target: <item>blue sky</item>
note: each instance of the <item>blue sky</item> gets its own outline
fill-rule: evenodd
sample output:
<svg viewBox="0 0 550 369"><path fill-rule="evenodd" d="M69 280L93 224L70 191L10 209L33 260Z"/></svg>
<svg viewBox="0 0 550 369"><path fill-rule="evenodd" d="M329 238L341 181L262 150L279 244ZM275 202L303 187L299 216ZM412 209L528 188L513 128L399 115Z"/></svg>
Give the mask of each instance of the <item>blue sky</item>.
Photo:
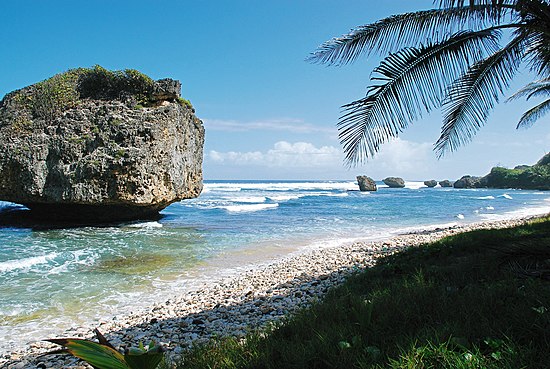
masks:
<svg viewBox="0 0 550 369"><path fill-rule="evenodd" d="M518 131L514 128L522 112L530 106L524 102L501 104L492 114L488 122L472 143L439 161L431 148L439 134L441 115L438 111L415 123L397 140L384 146L380 153L364 165L349 169L344 163L335 125L342 105L364 96L371 70L381 61L376 57L358 61L354 65L336 68L309 64L303 60L323 41L347 32L352 28L396 13L431 8L432 2L423 0L361 1L283 0L267 2L253 1L38 1L2 1L0 10L0 96L68 69L98 64L109 69L137 69L156 79L168 77L182 81L182 95L192 101L198 117L205 123L204 179L352 179L359 174L366 174L376 179L397 175L411 180L458 178L464 174L483 175L496 165L511 166L533 163L550 149L550 126L547 118L541 120L531 129ZM526 73L519 77L511 92L533 78Z"/></svg>

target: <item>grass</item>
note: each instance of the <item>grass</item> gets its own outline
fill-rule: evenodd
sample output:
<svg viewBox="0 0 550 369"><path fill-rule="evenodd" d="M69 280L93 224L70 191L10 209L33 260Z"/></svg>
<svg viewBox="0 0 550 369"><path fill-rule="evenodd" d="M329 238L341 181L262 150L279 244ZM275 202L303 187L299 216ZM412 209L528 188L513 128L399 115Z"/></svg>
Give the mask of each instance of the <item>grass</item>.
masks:
<svg viewBox="0 0 550 369"><path fill-rule="evenodd" d="M175 368L447 368L549 368L550 336L550 282L546 273L550 268L550 217L518 227L500 230L483 230L461 234L381 259L375 267L362 271L349 279L345 284L332 290L323 301L270 329L250 334L244 341L232 338L218 339L193 348Z"/></svg>

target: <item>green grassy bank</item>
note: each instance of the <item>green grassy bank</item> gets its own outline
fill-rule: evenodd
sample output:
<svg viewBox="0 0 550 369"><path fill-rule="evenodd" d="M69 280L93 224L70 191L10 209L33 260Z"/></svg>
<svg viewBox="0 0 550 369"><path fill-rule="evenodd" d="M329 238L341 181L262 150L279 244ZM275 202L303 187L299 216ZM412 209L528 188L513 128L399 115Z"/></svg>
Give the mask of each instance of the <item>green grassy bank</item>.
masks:
<svg viewBox="0 0 550 369"><path fill-rule="evenodd" d="M544 218L522 226L508 229L475 231L450 237L382 259L375 266L352 277L343 286L333 289L322 302L289 319L283 324L266 331L248 336L244 343L233 339L220 339L196 348L185 356L185 360L177 364L177 368L500 368L550 368L550 218Z"/></svg>

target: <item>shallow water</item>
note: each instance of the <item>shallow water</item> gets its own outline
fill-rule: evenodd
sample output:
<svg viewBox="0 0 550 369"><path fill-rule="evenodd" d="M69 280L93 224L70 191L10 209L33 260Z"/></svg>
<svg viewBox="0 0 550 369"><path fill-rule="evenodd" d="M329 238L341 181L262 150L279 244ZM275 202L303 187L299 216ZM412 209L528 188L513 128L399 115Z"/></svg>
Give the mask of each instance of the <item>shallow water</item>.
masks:
<svg viewBox="0 0 550 369"><path fill-rule="evenodd" d="M429 189L418 182L409 182L405 189L390 189L383 186L375 193L358 192L356 183L343 181L276 182L243 181L237 182L216 181L205 183L204 191L199 198L171 205L162 212L162 219L155 221L125 223L101 227L84 227L49 229L42 227L0 227L0 338L0 353L78 325L93 326L98 320L135 311L148 304L164 299L201 283L207 275L226 275L237 272L239 267L303 249L334 246L357 239L384 237L421 227L503 219L550 211L550 192L503 190L461 190L437 188Z"/></svg>

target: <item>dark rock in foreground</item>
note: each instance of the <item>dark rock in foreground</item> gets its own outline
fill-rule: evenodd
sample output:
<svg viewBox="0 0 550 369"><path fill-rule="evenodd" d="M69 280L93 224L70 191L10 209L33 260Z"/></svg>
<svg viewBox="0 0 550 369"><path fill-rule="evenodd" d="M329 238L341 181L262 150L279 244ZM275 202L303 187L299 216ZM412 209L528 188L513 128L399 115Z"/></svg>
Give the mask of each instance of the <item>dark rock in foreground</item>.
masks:
<svg viewBox="0 0 550 369"><path fill-rule="evenodd" d="M371 178L367 176L356 176L360 191L377 191L377 186L374 180Z"/></svg>
<svg viewBox="0 0 550 369"><path fill-rule="evenodd" d="M391 188L401 188L405 187L405 183L403 179L399 177L388 177L383 180L383 181L385 184Z"/></svg>
<svg viewBox="0 0 550 369"><path fill-rule="evenodd" d="M189 103L180 97L180 82L168 79L155 82L137 71L111 72L98 67L91 69L77 69L55 76L50 79L8 94L0 103L0 199L25 205L36 215L51 219L82 219L102 221L143 218L153 216L171 203L184 199L198 197L202 188L202 153L204 138L204 129Z"/></svg>
<svg viewBox="0 0 550 369"><path fill-rule="evenodd" d="M453 187L453 183L451 181L447 180L442 180L444 181L439 181L439 185L442 187Z"/></svg>
<svg viewBox="0 0 550 369"><path fill-rule="evenodd" d="M424 185L431 188L435 187L437 185L437 181L433 180L426 180L428 181L424 181Z"/></svg>

